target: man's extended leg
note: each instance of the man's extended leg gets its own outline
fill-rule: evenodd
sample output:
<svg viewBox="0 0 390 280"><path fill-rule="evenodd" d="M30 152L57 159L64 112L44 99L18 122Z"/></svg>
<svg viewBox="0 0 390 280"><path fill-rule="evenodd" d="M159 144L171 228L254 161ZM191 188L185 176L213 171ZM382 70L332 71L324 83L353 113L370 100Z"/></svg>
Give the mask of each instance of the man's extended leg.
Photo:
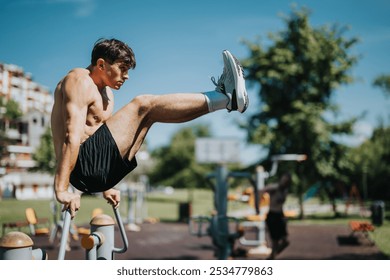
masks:
<svg viewBox="0 0 390 280"><path fill-rule="evenodd" d="M225 109L229 111L236 110L240 112L244 112L248 105L248 99L245 87L245 83L242 66L238 63L237 59L227 51L223 51L224 65L223 72L217 83L213 78L216 87L215 91L200 93L183 93L160 95L142 95L135 98L116 113L106 122L109 129L118 146L120 152L123 157L133 158L140 147L149 129L155 122L170 123L177 123L189 121L216 110Z"/></svg>
<svg viewBox="0 0 390 280"><path fill-rule="evenodd" d="M205 98L203 94L189 93L184 94L178 93L177 94L155 95L144 95L138 96L112 116L106 123L117 145L122 157L133 158L143 142L146 135L151 126L156 122L169 123L177 123L189 121L205 114L209 112Z"/></svg>

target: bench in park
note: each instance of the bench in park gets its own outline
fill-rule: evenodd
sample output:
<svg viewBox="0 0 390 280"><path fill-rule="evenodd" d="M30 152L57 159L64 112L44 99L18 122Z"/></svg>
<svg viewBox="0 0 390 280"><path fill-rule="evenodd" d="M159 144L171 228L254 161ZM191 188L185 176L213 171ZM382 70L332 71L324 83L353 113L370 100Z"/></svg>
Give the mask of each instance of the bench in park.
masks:
<svg viewBox="0 0 390 280"><path fill-rule="evenodd" d="M370 241L371 245L374 245L374 241L370 238L369 233L369 232L373 232L375 229L375 228L370 222L364 221L359 221L353 220L349 222L350 229L352 230L351 235L351 236L355 234L356 233L362 233L364 237L368 239Z"/></svg>

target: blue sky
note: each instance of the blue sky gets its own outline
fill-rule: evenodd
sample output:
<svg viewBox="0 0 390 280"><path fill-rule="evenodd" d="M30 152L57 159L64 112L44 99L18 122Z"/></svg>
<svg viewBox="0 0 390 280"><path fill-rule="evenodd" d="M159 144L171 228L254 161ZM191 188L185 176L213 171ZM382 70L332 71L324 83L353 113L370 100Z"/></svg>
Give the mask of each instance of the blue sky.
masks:
<svg viewBox="0 0 390 280"><path fill-rule="evenodd" d="M0 62L19 65L32 74L35 81L53 90L57 82L73 67L88 67L91 48L97 39L103 37L115 37L128 43L136 53L137 68L130 73L130 79L116 94L116 110L128 102L136 95L143 93L196 92L214 89L210 76L219 76L223 67L221 51L227 48L240 59L248 56L248 49L240 42L243 38L254 42L259 36L265 43L268 32L276 32L286 29L280 15L290 13L292 2L311 9L310 23L315 27L336 23L352 28L344 35L360 37L361 41L352 51L362 57L351 72L357 79L355 84L340 88L333 99L341 108L340 119L358 115L362 112L367 112L365 119L358 124L356 137L347 140L355 144L368 136L380 117L388 121L390 99L386 99L381 91L371 85L374 78L381 74L390 74L390 1L382 0L363 1L357 0L297 1L277 0L206 1L146 0L138 1L115 0L111 1L99 0L0 0ZM261 159L261 147L245 145L245 132L238 129L234 123L243 120L255 110L259 102L255 88L249 88L251 104L246 114L219 112L208 115L192 122L210 125L214 137L242 139L242 161L247 163ZM189 124L156 124L151 130L147 138L148 144L152 148L167 144L175 130Z"/></svg>

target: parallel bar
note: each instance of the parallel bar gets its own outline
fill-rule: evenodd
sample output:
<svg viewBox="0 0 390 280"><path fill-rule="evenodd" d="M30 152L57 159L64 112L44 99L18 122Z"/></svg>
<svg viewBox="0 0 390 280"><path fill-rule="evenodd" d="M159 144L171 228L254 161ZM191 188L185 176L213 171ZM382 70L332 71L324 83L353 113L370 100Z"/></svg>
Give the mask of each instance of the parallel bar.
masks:
<svg viewBox="0 0 390 280"><path fill-rule="evenodd" d="M70 229L71 215L69 210L66 210L64 214L64 221L62 229L61 241L59 250L58 259L59 260L64 260L67 243Z"/></svg>
<svg viewBox="0 0 390 280"><path fill-rule="evenodd" d="M128 245L128 241L127 237L123 224L119 211L119 209L113 206L113 208L117 223L119 227L122 238L123 243L124 247L122 248L114 248L113 252L118 253L123 253L127 251Z"/></svg>

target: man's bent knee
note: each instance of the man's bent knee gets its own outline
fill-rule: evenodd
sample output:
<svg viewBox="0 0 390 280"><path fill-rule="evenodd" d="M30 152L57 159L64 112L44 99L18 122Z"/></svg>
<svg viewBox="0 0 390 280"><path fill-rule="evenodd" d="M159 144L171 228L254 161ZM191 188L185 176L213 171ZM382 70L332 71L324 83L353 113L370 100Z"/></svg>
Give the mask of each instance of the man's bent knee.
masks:
<svg viewBox="0 0 390 280"><path fill-rule="evenodd" d="M131 108L132 112L134 109L137 113L140 118L147 116L153 106L153 101L155 98L155 96L153 95L141 95L137 96L128 104Z"/></svg>

